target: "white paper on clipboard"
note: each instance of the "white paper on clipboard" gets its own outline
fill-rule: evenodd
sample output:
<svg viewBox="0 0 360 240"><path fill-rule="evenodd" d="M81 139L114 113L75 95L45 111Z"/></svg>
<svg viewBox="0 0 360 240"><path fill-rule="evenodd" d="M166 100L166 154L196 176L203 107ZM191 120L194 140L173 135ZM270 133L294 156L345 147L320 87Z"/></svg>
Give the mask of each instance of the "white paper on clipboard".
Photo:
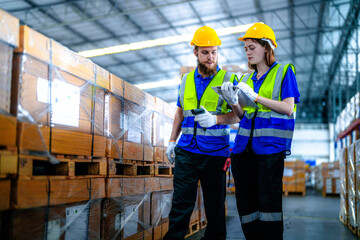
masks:
<svg viewBox="0 0 360 240"><path fill-rule="evenodd" d="M259 109L258 108L257 104L253 101L240 89L238 93L239 100L239 104L243 107L246 106L253 107L257 109ZM218 95L224 99L223 96L222 89L221 91L221 86L214 86L216 87L212 87L212 88ZM233 86L234 90L239 87L237 86Z"/></svg>

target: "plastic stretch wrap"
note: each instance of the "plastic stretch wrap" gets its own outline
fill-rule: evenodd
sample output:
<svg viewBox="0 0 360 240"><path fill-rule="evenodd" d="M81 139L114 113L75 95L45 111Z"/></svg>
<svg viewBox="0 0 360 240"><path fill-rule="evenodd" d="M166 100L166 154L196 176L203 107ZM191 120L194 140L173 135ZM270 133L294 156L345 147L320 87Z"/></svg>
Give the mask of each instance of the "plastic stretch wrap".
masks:
<svg viewBox="0 0 360 240"><path fill-rule="evenodd" d="M13 49L18 46L19 42L19 20L6 12L0 9L0 71L0 114L8 114L10 111L11 84L11 74L13 53Z"/></svg>
<svg viewBox="0 0 360 240"><path fill-rule="evenodd" d="M360 226L359 223L360 225L360 187L360 140L359 140L354 143L355 145L355 176L356 174L355 179L356 182L355 187L355 193L356 193L355 197L356 203L355 201L356 213L356 220L357 226Z"/></svg>
<svg viewBox="0 0 360 240"><path fill-rule="evenodd" d="M121 161L124 159L127 160L153 161L152 130L152 116L155 106L155 98L126 82L112 75L110 76L110 92L106 94L105 101L105 130L107 138L106 155L111 158L117 159Z"/></svg>
<svg viewBox="0 0 360 240"><path fill-rule="evenodd" d="M166 164L169 162L166 155L166 149L168 145L170 138L173 124L173 120L175 113L176 108L169 105L165 102L158 98L157 97L155 101L156 105L156 110L153 115L153 138L154 154L154 158L155 162L162 162Z"/></svg>
<svg viewBox="0 0 360 240"><path fill-rule="evenodd" d="M348 203L348 179L347 174L348 174L347 170L348 162L347 156L348 154L348 150L347 148L343 148L339 150L339 154L338 158L339 162L340 178L340 217L345 221L347 221L348 217L349 206Z"/></svg>
<svg viewBox="0 0 360 240"><path fill-rule="evenodd" d="M356 207L357 202L356 195L356 160L358 157L358 153L357 153L360 149L358 145L359 145L360 142L358 141L348 147L348 193L349 215L349 224L354 227L356 227L356 222L357 218Z"/></svg>
<svg viewBox="0 0 360 240"><path fill-rule="evenodd" d="M167 231L168 217L171 208L172 192L172 178L116 178L121 181L112 181L110 187L120 189L117 196L113 192L112 197L105 198L105 178L85 179L63 180L56 179L42 180L16 180L13 185L12 211L0 211L0 239L124 239L128 238L135 239L161 239ZM10 180L0 182L1 186L0 191L4 192L6 187L10 192Z"/></svg>
<svg viewBox="0 0 360 240"><path fill-rule="evenodd" d="M168 178L109 178L107 181L107 188L109 198L103 200L102 228L102 233L103 239L125 239L129 237L132 239L161 239L162 233L166 233L165 226L168 221L168 215L171 207L172 191L172 179Z"/></svg>
<svg viewBox="0 0 360 240"><path fill-rule="evenodd" d="M90 60L82 58L65 47L25 26L21 26L21 45L15 50L12 89L12 111L19 119L19 150L48 152L52 153L105 157L104 119L105 93L109 87L108 72L93 64Z"/></svg>

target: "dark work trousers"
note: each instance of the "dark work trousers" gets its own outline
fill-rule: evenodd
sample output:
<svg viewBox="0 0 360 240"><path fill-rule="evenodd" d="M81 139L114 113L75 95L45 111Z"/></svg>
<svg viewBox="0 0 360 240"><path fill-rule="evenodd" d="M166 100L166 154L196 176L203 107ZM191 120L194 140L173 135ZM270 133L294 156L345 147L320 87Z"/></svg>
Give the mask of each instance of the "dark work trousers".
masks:
<svg viewBox="0 0 360 240"><path fill-rule="evenodd" d="M206 217L207 219L207 226L204 235L204 239L226 239L225 199L226 195L226 172L222 169L227 157L222 157L199 154L189 152L176 147L175 151L176 157L175 163L174 178L173 182L174 190L171 210L169 216L169 229L164 238L169 240L184 239L188 229L191 215L195 205L199 179L201 184Z"/></svg>
<svg viewBox="0 0 360 240"><path fill-rule="evenodd" d="M231 167L235 183L237 207L243 231L247 240L283 240L283 225L282 202L282 181L284 166L284 161L285 155L281 153L266 155L257 155L251 150L246 150L242 153L232 155Z"/></svg>

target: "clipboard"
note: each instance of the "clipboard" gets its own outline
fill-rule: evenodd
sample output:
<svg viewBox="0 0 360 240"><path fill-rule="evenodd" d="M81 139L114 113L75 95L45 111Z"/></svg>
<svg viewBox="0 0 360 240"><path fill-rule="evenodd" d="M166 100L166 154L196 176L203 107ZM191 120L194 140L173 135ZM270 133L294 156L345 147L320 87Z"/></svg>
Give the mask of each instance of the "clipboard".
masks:
<svg viewBox="0 0 360 240"><path fill-rule="evenodd" d="M253 107L257 109L259 108L257 104L253 101L240 89L239 90L238 94L239 102L240 106L244 107L245 106ZM223 94L221 88L221 86L214 86L216 87L211 87L220 97L224 99ZM236 88L240 88L237 86L233 86L233 89L236 90Z"/></svg>

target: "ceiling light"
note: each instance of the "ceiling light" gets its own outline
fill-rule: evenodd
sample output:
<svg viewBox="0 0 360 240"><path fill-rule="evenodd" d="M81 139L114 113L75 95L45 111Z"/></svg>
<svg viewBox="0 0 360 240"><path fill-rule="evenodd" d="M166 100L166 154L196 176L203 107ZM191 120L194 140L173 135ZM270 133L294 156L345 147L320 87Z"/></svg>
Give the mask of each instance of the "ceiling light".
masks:
<svg viewBox="0 0 360 240"><path fill-rule="evenodd" d="M183 34L185 35L180 35L162 38L151 40L144 41L127 44L118 45L104 48L94 49L79 52L80 55L87 58L112 54L136 50L153 47L173 44L183 42L190 42L192 38L193 34ZM249 24L241 25L238 26L218 29L216 31L219 36L223 36L242 32L246 32L249 27L253 25L253 23Z"/></svg>
<svg viewBox="0 0 360 240"><path fill-rule="evenodd" d="M168 80L152 82L140 84L134 85L140 89L147 89L158 88L162 87L175 86L180 84L180 79L170 79L172 80Z"/></svg>

